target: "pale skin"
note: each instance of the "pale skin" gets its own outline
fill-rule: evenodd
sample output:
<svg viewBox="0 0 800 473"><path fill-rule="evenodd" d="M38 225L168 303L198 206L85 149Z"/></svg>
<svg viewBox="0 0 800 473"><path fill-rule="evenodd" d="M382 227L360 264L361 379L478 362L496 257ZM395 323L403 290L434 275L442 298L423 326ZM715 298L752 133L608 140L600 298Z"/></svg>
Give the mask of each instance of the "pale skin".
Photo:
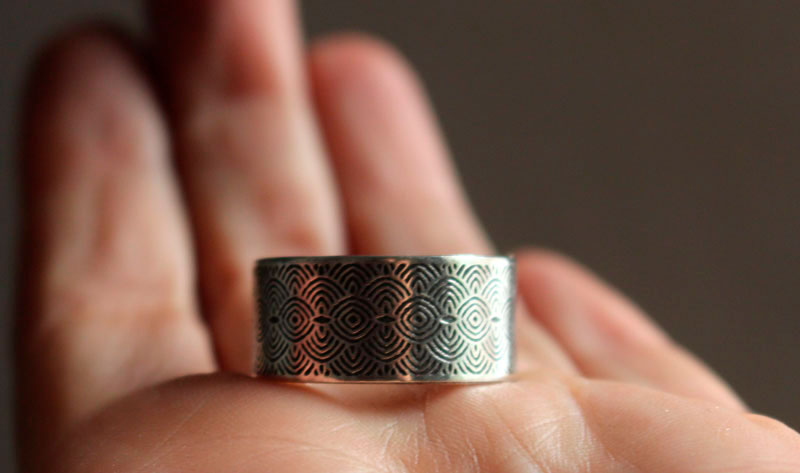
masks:
<svg viewBox="0 0 800 473"><path fill-rule="evenodd" d="M26 211L18 348L20 461L27 472L683 472L800 472L800 435L778 421L752 413L721 379L671 340L635 306L577 264L550 252L528 249L517 252L520 301L517 317L518 372L510 382L472 386L279 384L247 377L252 361L251 266L257 257L288 255L492 253L491 243L469 208L423 93L408 65L389 46L363 35L339 35L303 45L295 5L283 0L153 1L149 12L153 28L147 45L158 66L146 68L114 35L87 29L61 37L43 56L29 88L21 164Z"/></svg>

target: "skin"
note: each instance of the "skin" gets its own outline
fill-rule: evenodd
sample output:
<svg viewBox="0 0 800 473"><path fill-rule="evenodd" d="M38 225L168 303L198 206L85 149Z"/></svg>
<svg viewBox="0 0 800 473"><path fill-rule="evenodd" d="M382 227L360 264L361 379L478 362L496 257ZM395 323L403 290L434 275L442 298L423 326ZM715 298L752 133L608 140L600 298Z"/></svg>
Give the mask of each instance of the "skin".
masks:
<svg viewBox="0 0 800 473"><path fill-rule="evenodd" d="M111 33L85 27L56 39L41 58L29 85L22 156L26 232L18 331L19 441L22 469L31 472L584 472L800 472L800 435L777 421L750 413L734 393L705 366L675 344L637 308L577 264L551 252L529 249L519 251L518 374L509 382L474 386L277 384L245 376L253 358L250 266L255 258L280 255L485 253L493 248L466 202L422 90L406 63L389 46L369 37L342 34L303 46L294 4L283 0L156 1L149 7L152 29L146 46L156 65L145 68L132 47Z"/></svg>

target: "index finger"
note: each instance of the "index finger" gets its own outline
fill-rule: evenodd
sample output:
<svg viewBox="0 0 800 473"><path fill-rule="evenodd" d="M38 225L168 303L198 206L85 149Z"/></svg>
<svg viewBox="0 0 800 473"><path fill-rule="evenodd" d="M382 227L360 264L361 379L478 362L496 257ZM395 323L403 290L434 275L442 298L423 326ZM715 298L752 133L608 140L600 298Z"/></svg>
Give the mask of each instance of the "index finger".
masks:
<svg viewBox="0 0 800 473"><path fill-rule="evenodd" d="M108 402L142 386L189 373L210 371L213 367L207 336L194 308L191 250L167 160L167 137L151 92L128 51L109 35L92 31L75 33L59 42L44 55L31 83L31 98L24 127L23 188L25 200L22 292L18 325L18 380L23 464L41 455L41 449L54 441L60 434Z"/></svg>

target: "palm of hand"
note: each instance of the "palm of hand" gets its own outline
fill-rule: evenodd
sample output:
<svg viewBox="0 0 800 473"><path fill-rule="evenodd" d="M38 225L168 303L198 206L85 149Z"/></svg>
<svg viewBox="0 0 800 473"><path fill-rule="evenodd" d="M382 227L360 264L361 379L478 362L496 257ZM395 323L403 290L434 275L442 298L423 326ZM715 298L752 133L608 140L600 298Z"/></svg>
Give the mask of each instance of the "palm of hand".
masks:
<svg viewBox="0 0 800 473"><path fill-rule="evenodd" d="M167 127L148 84L130 53L105 34L83 33L64 40L45 56L32 83L24 155L28 245L20 336L20 422L23 465L30 471L515 471L796 471L800 466L800 438L779 422L747 413L736 397L705 367L670 342L643 314L576 265L546 252L519 254L521 306L517 320L519 372L510 382L467 386L393 385L286 385L230 374L208 374L219 370L247 372L253 355L249 276L253 259L270 255L360 252L378 254L486 252L491 250L463 199L427 109L406 66L385 47L365 38L326 39L311 51L308 87L291 4L278 2L153 3L153 19L169 95L180 184L171 176ZM194 280L198 278L203 298L195 301Z"/></svg>
<svg viewBox="0 0 800 473"><path fill-rule="evenodd" d="M663 472L706 471L796 471L797 435L775 421L626 384L584 380L546 373L521 375L511 382L476 386L330 386L320 389L297 385L276 385L233 375L211 375L182 379L141 393L106 410L70 439L53 464L66 468L48 471L254 471L287 472L306 471L349 472L485 471L490 472L543 471L644 471Z"/></svg>

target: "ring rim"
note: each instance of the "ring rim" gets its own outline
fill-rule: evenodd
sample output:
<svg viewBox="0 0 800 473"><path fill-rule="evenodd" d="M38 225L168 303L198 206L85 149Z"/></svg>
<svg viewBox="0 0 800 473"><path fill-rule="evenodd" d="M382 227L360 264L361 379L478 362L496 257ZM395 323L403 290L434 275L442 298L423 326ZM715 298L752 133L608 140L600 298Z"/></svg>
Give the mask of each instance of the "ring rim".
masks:
<svg viewBox="0 0 800 473"><path fill-rule="evenodd" d="M259 258L255 262L255 267L271 264L282 264L296 262L341 262L353 260L353 261L366 262L371 261L390 262L406 260L435 261L439 261L456 258L477 261L498 262L507 262L514 266L516 260L515 256L511 254L507 255L486 255L470 253L454 253L456 254L432 255L341 255L297 256L287 256Z"/></svg>

